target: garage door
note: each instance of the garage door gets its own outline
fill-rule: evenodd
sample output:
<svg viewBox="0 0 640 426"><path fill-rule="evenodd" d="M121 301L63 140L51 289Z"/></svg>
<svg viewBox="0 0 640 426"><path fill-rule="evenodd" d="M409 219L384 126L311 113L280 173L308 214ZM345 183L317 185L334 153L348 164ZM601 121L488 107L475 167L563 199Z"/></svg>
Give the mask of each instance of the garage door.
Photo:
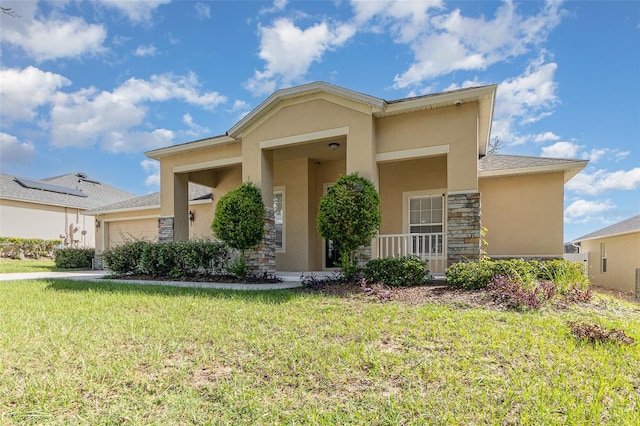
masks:
<svg viewBox="0 0 640 426"><path fill-rule="evenodd" d="M123 243L136 240L157 241L158 230L157 219L149 218L151 219L144 219L108 222L107 239L106 247L113 247Z"/></svg>

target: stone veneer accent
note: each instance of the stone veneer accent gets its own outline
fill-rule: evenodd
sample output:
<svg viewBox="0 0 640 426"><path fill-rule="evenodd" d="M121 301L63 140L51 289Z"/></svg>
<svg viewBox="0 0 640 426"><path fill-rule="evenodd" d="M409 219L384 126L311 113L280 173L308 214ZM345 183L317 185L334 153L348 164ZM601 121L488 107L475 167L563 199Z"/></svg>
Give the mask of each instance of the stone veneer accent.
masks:
<svg viewBox="0 0 640 426"><path fill-rule="evenodd" d="M271 275L275 275L276 269L276 258L275 254L276 246L275 242L276 236L275 220L273 208L265 207L266 215L264 221L264 234L263 241L255 247L250 249L245 252L245 256L249 270L249 274L258 276Z"/></svg>
<svg viewBox="0 0 640 426"><path fill-rule="evenodd" d="M357 264L358 268L363 269L365 268L368 261L372 259L372 252L371 243L367 246L361 246L357 249L355 251L353 255Z"/></svg>
<svg viewBox="0 0 640 426"><path fill-rule="evenodd" d="M478 261L480 257L481 235L480 193L453 194L449 194L447 201L447 255L448 265L462 261Z"/></svg>
<svg viewBox="0 0 640 426"><path fill-rule="evenodd" d="M158 238L159 242L170 242L174 241L174 217L162 217L158 219Z"/></svg>

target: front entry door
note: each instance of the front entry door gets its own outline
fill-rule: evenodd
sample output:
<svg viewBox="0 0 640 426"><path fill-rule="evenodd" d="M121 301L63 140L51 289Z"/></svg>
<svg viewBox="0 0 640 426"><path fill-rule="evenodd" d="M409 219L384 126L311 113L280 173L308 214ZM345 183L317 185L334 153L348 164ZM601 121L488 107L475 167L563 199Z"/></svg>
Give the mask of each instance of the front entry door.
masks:
<svg viewBox="0 0 640 426"><path fill-rule="evenodd" d="M337 245L331 240L325 240L325 263L324 268L336 268L340 267L340 263L339 252Z"/></svg>
<svg viewBox="0 0 640 426"><path fill-rule="evenodd" d="M339 252L337 245L331 240L323 240L324 248L324 269L336 268L340 267L340 263ZM323 186L323 195L327 195L328 189L333 183L325 183Z"/></svg>

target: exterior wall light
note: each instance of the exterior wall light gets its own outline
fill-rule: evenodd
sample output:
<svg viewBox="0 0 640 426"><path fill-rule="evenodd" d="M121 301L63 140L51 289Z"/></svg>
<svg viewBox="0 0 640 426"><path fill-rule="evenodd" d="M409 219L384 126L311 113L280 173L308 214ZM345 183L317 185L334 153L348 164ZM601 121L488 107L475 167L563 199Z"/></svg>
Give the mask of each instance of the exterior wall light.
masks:
<svg viewBox="0 0 640 426"><path fill-rule="evenodd" d="M192 224L195 220L195 214L194 212L190 210L189 213L189 220Z"/></svg>
<svg viewBox="0 0 640 426"><path fill-rule="evenodd" d="M340 144L336 142L331 142L333 143L329 143L328 146L332 151L335 151L340 145Z"/></svg>

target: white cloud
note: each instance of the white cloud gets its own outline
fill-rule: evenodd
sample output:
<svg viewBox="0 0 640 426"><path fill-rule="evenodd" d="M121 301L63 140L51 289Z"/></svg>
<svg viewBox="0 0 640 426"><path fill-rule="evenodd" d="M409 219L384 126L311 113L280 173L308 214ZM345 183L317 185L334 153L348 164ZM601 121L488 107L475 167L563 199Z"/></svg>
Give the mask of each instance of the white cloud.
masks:
<svg viewBox="0 0 640 426"><path fill-rule="evenodd" d="M440 10L441 2L362 2L352 2L356 11L356 19L361 21L378 19L382 26L390 26L396 35L396 42L409 44L414 54L414 63L405 71L394 78L396 88L405 88L422 85L424 81L459 70L482 70L495 63L527 53L545 41L550 31L560 23L563 12L559 7L559 2L549 1L538 14L526 17L518 13L512 1L506 1L500 5L492 19L467 17L462 15L459 9L447 13Z"/></svg>
<svg viewBox="0 0 640 426"><path fill-rule="evenodd" d="M170 144L174 136L170 130L159 129L149 132L143 132L135 129L143 124L150 126L145 120L147 113L147 103L178 100L210 110L225 102L227 98L215 92L200 92L198 80L194 74L179 76L171 74L153 75L149 80L131 78L111 92L100 92L93 88L84 89L70 94L58 93L51 111L52 127L52 144L57 147L72 146L89 146L101 141L104 149L114 152L125 151L136 152L142 150Z"/></svg>
<svg viewBox="0 0 640 426"><path fill-rule="evenodd" d="M36 154L36 150L34 146L31 142L20 142L15 136L0 132L0 161L3 166L10 164L27 164Z"/></svg>
<svg viewBox="0 0 640 426"><path fill-rule="evenodd" d="M147 175L145 179L145 185L150 186L160 186L160 165L158 161L148 159L144 159L140 164L144 171Z"/></svg>
<svg viewBox="0 0 640 426"><path fill-rule="evenodd" d="M564 217L565 222L570 223L585 223L593 220L595 215L601 217L603 212L611 211L615 206L610 200L592 201L582 199L578 199L565 208Z"/></svg>
<svg viewBox="0 0 640 426"><path fill-rule="evenodd" d="M210 133L210 129L206 127L199 125L193 121L193 117L188 113L183 115L182 120L190 129L186 132L188 136L195 138L199 137L206 134Z"/></svg>
<svg viewBox="0 0 640 426"><path fill-rule="evenodd" d="M14 24L3 28L1 40L19 47L32 57L38 61L75 57L79 57L86 54L95 54L104 51L103 44L107 33L105 28L101 25L87 23L82 19L76 17L47 19L43 20L21 16L18 25Z"/></svg>
<svg viewBox="0 0 640 426"><path fill-rule="evenodd" d="M557 135L552 132L549 131L544 133L538 134L534 136L534 141L538 143L553 141L558 141L561 137Z"/></svg>
<svg viewBox="0 0 640 426"><path fill-rule="evenodd" d="M161 5L169 3L172 0L146 0L142 1L130 0L100 0L97 1L105 6L117 9L133 22L136 23L150 23L154 12Z"/></svg>
<svg viewBox="0 0 640 426"><path fill-rule="evenodd" d="M208 19L211 17L211 13L209 5L200 2L196 2L194 6L196 12L196 16L201 20Z"/></svg>
<svg viewBox="0 0 640 426"><path fill-rule="evenodd" d="M574 144L576 143L561 141L563 142L556 142L555 144L542 148L542 157L561 158L578 158L578 152L585 146Z"/></svg>
<svg viewBox="0 0 640 426"><path fill-rule="evenodd" d="M634 190L640 187L640 167L638 167L627 171L621 170L613 172L603 169L596 170L592 172L582 171L571 179L564 187L569 191L573 191L580 194L597 195L605 191L618 190Z"/></svg>
<svg viewBox="0 0 640 426"><path fill-rule="evenodd" d="M245 85L247 89L257 95L269 93L280 87L286 87L302 79L313 62L319 62L326 51L333 49L342 45L355 34L355 28L347 23L333 26L325 22L319 23L305 29L298 28L291 20L284 18L279 18L269 27L260 27L260 50L259 55L266 63L263 71L256 70L253 77L248 80Z"/></svg>
<svg viewBox="0 0 640 426"><path fill-rule="evenodd" d="M134 53L137 56L143 57L150 56L156 56L158 53L158 48L153 45L142 45L138 46Z"/></svg>
<svg viewBox="0 0 640 426"><path fill-rule="evenodd" d="M259 13L262 14L274 13L282 11L286 6L288 4L288 0L274 0L272 6L270 7L261 9Z"/></svg>
<svg viewBox="0 0 640 426"><path fill-rule="evenodd" d="M535 135L522 134L516 130L516 125L537 121L550 114L555 105L559 102L556 93L555 72L558 66L554 63L546 63L542 55L530 63L524 73L516 77L508 79L500 83L498 87L492 132L492 136L497 136L508 145L516 145L525 143L531 140L540 141L546 139L550 141L559 139L559 137L551 132Z"/></svg>
<svg viewBox="0 0 640 426"><path fill-rule="evenodd" d="M10 68L0 70L0 106L0 114L3 118L11 120L33 120L37 114L36 109L41 106L49 104L58 89L71 84L70 80L61 75L43 71L37 68L30 66L24 69Z"/></svg>

